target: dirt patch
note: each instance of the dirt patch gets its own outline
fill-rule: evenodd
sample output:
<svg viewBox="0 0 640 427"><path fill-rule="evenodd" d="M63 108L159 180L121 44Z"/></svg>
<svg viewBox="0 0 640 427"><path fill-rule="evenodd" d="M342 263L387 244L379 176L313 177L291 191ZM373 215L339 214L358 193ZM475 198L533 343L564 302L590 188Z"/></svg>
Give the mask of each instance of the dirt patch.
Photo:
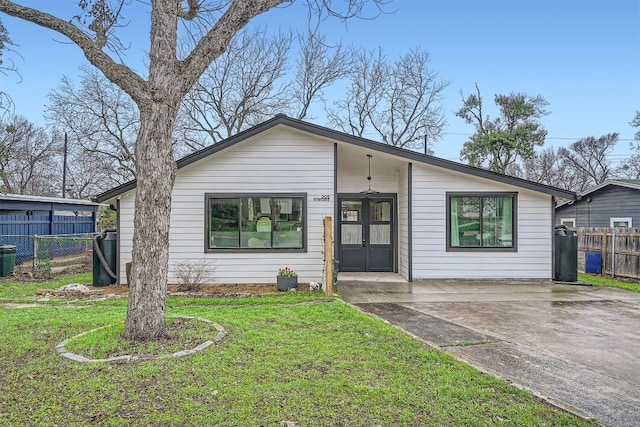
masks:
<svg viewBox="0 0 640 427"><path fill-rule="evenodd" d="M275 284L234 284L232 285L202 285L199 289L195 290L183 291L180 285L168 285L168 296L184 296L200 298L245 297L278 292ZM129 287L125 285L114 285L103 287L96 287L89 283L83 283L89 290L88 292L68 291L62 291L54 289L41 289L36 292L38 296L55 297L70 299L116 298L123 297L127 297L128 293ZM308 292L309 288L308 284L298 284L298 291Z"/></svg>
<svg viewBox="0 0 640 427"><path fill-rule="evenodd" d="M4 308L18 309L27 308L49 307L48 305L36 303L1 303L0 306Z"/></svg>
<svg viewBox="0 0 640 427"><path fill-rule="evenodd" d="M47 282L63 275L84 273L91 272L83 267L72 265L71 266L57 267L52 268L51 274L41 275L34 275L31 266L16 266L12 274L5 277L0 277L0 283L6 282L23 283L30 283Z"/></svg>

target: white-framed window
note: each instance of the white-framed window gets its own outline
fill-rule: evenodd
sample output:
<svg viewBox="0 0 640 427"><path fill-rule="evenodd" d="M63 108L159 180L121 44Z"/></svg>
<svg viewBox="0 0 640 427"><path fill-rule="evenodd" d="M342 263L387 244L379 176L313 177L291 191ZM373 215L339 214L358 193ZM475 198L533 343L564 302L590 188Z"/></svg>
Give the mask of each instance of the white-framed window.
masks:
<svg viewBox="0 0 640 427"><path fill-rule="evenodd" d="M628 228L632 227L632 218L630 217L614 217L610 218L610 227L624 228Z"/></svg>
<svg viewBox="0 0 640 427"><path fill-rule="evenodd" d="M575 218L561 218L560 220L560 224L564 225L569 228L575 228Z"/></svg>

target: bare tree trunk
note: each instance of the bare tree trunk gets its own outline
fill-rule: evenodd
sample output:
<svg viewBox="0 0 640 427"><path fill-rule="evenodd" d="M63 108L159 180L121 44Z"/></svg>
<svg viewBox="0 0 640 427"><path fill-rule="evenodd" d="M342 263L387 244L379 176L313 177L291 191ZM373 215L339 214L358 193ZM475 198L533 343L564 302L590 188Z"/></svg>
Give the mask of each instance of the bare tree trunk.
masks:
<svg viewBox="0 0 640 427"><path fill-rule="evenodd" d="M163 103L154 102L149 109L141 109L141 129L136 144L137 174L137 185L136 189L131 279L129 290L128 309L124 334L127 339L136 340L152 340L166 336L165 317L168 268L171 197L176 171L176 165L173 155L171 140L172 130L177 112L177 101L170 105Z"/></svg>
<svg viewBox="0 0 640 427"><path fill-rule="evenodd" d="M137 184L136 188L132 258L132 282L129 286L128 308L124 336L131 340L153 340L167 336L165 321L168 272L170 220L172 191L177 170L173 154L172 134L180 102L185 93L181 89L180 67L176 59L176 43L177 17L174 9L177 5L170 0L156 0L152 12L150 63L146 97L136 98L140 112L140 128L135 147L136 171Z"/></svg>

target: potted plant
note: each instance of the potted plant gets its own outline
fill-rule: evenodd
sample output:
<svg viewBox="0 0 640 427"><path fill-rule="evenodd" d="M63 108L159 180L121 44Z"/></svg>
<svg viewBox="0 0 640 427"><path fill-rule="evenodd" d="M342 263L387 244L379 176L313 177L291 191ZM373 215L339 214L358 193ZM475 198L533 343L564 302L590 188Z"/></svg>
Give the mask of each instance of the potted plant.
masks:
<svg viewBox="0 0 640 427"><path fill-rule="evenodd" d="M298 284L298 277L294 270L288 267L278 269L277 280L277 291L286 291L297 288Z"/></svg>

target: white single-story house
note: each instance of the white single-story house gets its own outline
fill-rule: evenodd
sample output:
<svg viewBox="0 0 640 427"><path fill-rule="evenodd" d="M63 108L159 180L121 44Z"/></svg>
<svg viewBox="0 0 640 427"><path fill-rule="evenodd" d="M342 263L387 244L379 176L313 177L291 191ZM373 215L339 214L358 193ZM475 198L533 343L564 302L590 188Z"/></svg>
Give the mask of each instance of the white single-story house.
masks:
<svg viewBox="0 0 640 427"><path fill-rule="evenodd" d="M333 252L341 272L395 272L407 280L452 278L469 279L551 279L553 275L554 198L575 199L574 193L357 137L278 114L274 118L177 161L178 170L172 197L169 269L169 283L177 283L176 267L185 262L198 260L213 266L215 270L206 281L210 283L275 283L277 270L286 266L296 271L301 282L322 281L324 261L324 217L333 217ZM96 201L113 205L118 213L118 274L120 283L126 283L125 266L131 259L136 182L132 181L97 196Z"/></svg>

